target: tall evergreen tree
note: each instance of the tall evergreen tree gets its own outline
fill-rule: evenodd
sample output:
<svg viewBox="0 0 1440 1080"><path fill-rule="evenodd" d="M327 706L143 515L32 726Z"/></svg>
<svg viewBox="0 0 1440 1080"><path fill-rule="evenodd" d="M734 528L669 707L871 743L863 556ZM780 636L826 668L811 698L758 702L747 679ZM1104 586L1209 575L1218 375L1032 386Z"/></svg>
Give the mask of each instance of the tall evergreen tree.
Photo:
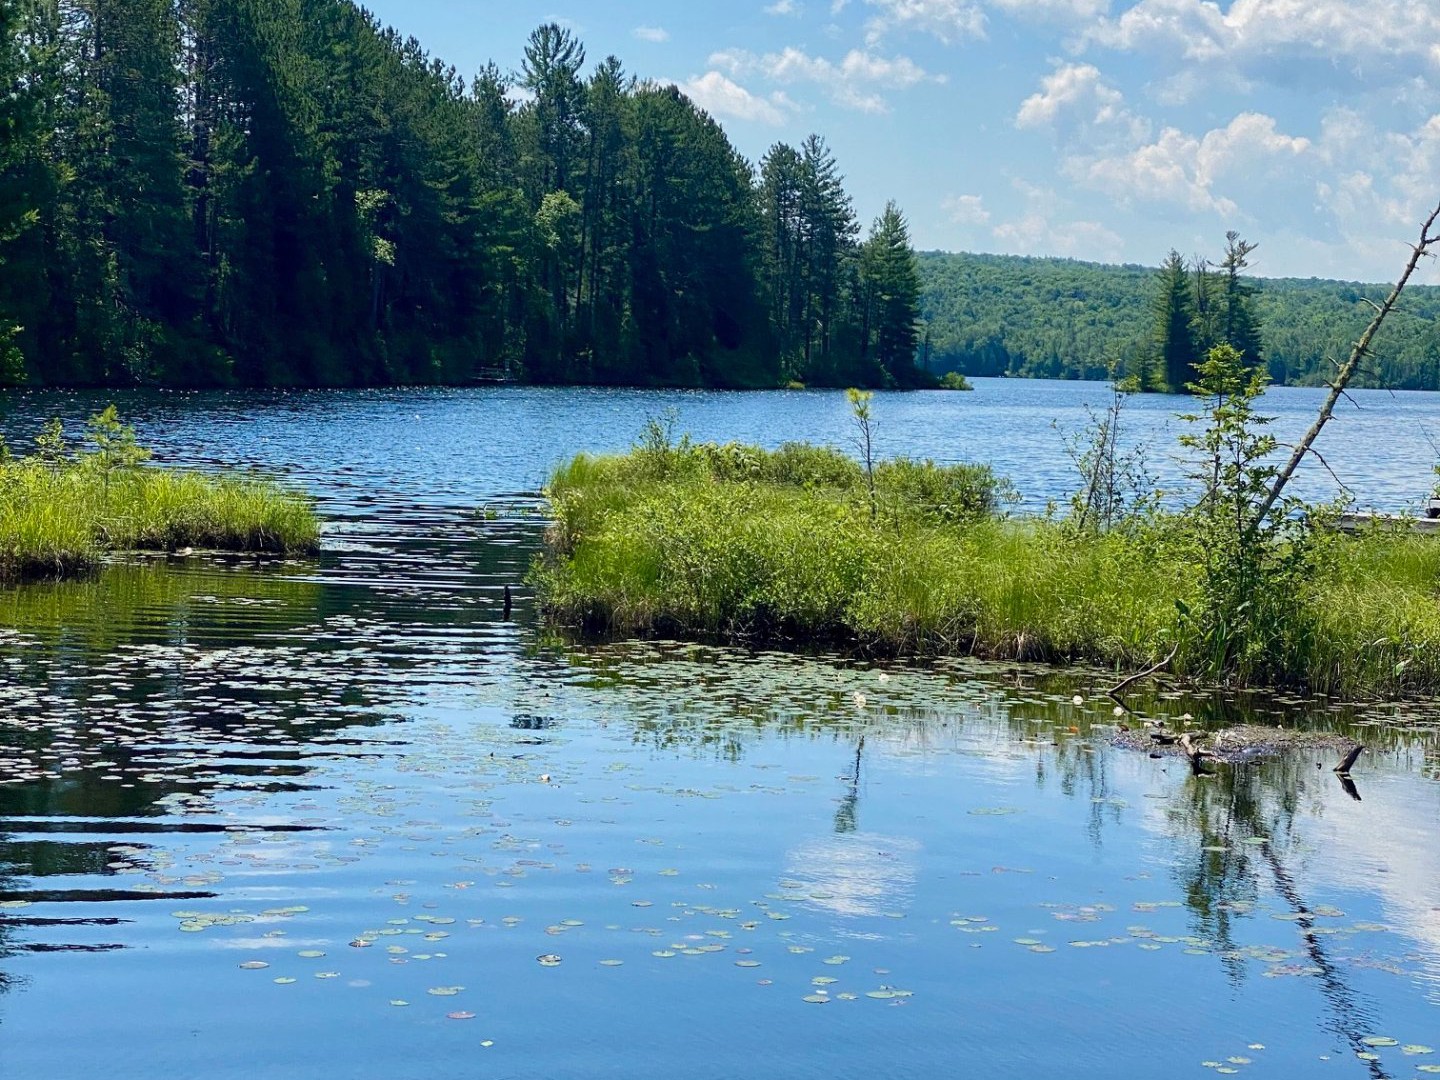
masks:
<svg viewBox="0 0 1440 1080"><path fill-rule="evenodd" d="M1253 286L1240 274L1248 265L1247 257L1257 246L1241 239L1235 230L1226 232L1226 251L1221 266L1223 277L1219 321L1223 342L1233 347L1248 367L1257 367L1264 363L1259 320L1253 306Z"/></svg>
<svg viewBox="0 0 1440 1080"><path fill-rule="evenodd" d="M1155 343L1158 366L1167 388L1178 393L1194 379L1194 366L1199 356L1195 335L1195 309L1191 276L1184 259L1173 248L1157 273L1157 291L1155 303Z"/></svg>
<svg viewBox="0 0 1440 1080"><path fill-rule="evenodd" d="M843 316L842 290L855 250L858 227L834 154L820 136L811 134L799 150L802 162L799 191L800 240L805 291L802 331L805 378L822 382L834 382L839 373L832 352L838 320Z"/></svg>
<svg viewBox="0 0 1440 1080"><path fill-rule="evenodd" d="M18 0L0 0L0 279L9 279L5 265L13 256L12 242L36 223L37 215L31 203L32 193L29 189L27 159L34 151L35 132L29 92L21 80L25 69L19 38ZM25 376L24 359L16 341L21 328L11 307L12 299L0 288L0 386L22 382Z"/></svg>
<svg viewBox="0 0 1440 1080"><path fill-rule="evenodd" d="M801 209L801 193L804 163L799 153L787 144L780 143L772 147L761 163L759 197L763 233L761 243L764 284L768 296L769 320L777 342L786 377L797 380L805 378L802 327L805 309L804 244Z"/></svg>
<svg viewBox="0 0 1440 1080"><path fill-rule="evenodd" d="M23 0L0 0L0 329L18 323L31 372L40 382L295 385L460 381L499 370L537 380L771 385L789 376L820 382L878 381L914 346L904 218L887 213L861 260L854 215L833 155L819 137L771 152L758 181L717 124L673 87L639 86L611 56L583 80L584 47L571 32L549 23L531 34L518 82L529 98L514 106L510 79L490 64L467 86L451 68L347 0Z"/></svg>
<svg viewBox="0 0 1440 1080"><path fill-rule="evenodd" d="M861 358L878 365L884 378L902 383L913 383L915 375L915 355L917 346L920 284L917 264L910 242L907 222L894 201L887 203L883 213L874 223L869 236L860 251L861 309Z"/></svg>

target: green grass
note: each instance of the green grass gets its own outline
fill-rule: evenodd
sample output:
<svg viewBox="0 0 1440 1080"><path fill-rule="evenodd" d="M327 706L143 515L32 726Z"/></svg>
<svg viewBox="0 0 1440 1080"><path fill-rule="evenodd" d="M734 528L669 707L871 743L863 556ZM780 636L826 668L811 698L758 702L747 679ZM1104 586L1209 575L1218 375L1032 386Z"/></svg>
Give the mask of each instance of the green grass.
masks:
<svg viewBox="0 0 1440 1080"><path fill-rule="evenodd" d="M69 575L92 567L105 551L166 550L193 547L244 552L306 552L318 548L319 523L310 500L269 480L245 476L216 476L136 464L121 468L104 468L98 455L84 454L51 463L34 457L0 461L0 582Z"/></svg>
<svg viewBox="0 0 1440 1080"><path fill-rule="evenodd" d="M836 644L891 654L972 654L995 658L1101 663L1129 672L1177 651L1173 670L1205 681L1218 677L1179 601L1193 611L1200 602L1203 556L1184 518L1159 515L1106 534L1080 533L1058 519L997 517L1003 490L986 469L892 462L877 468L877 513L873 516L860 467L836 452L794 446L770 454L748 447L650 446L622 456L577 458L556 471L548 490L555 521L533 575L544 614L554 625L607 634L672 636L787 645ZM1408 532L1321 536L1315 570L1249 667L1223 673L1230 681L1286 684L1346 696L1410 694L1440 690L1440 543Z"/></svg>

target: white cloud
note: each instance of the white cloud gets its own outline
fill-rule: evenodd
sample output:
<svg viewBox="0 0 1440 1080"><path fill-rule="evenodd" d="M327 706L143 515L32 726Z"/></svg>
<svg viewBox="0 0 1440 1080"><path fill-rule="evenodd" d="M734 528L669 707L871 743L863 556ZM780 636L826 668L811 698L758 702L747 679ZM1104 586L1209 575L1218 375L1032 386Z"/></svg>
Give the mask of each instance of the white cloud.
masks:
<svg viewBox="0 0 1440 1080"><path fill-rule="evenodd" d="M734 76L757 74L770 81L784 84L811 83L821 87L837 104L863 112L880 113L889 111L882 91L907 89L925 81L944 82L943 76L932 76L908 58L901 56L887 58L859 50L851 50L837 63L821 57L814 57L792 46L781 51L758 56L742 50L725 50L711 55L709 64Z"/></svg>
<svg viewBox="0 0 1440 1080"><path fill-rule="evenodd" d="M794 104L782 93L777 92L767 98L754 94L717 71L712 70L677 85L693 101L712 116L757 122L774 126L782 124L795 109Z"/></svg>
<svg viewBox="0 0 1440 1080"><path fill-rule="evenodd" d="M1330 170L1317 181L1316 192L1320 206L1333 215L1347 233L1360 236L1378 225L1405 233L1413 230L1440 198L1440 113L1429 118L1411 132L1383 132L1361 114L1351 109L1336 109L1325 115L1317 145L1317 156Z"/></svg>
<svg viewBox="0 0 1440 1080"><path fill-rule="evenodd" d="M1274 117L1249 111L1236 116L1227 126L1196 136L1171 126L1164 129L1156 140L1122 154L1096 157L1073 156L1065 163L1066 172L1090 187L1108 193L1125 203L1133 199L1171 204L1195 212L1212 211L1223 217L1233 217L1240 210L1236 200L1226 193L1227 181L1252 185L1294 162L1312 148L1310 140L1279 133Z"/></svg>
<svg viewBox="0 0 1440 1080"><path fill-rule="evenodd" d="M776 1L763 9L765 14L773 16L799 16L803 10L803 5L794 0L774 0Z"/></svg>
<svg viewBox="0 0 1440 1080"><path fill-rule="evenodd" d="M1042 89L1025 100L1016 114L1016 124L1023 129L1053 125L1062 111L1077 106L1083 102L1096 109L1116 109L1124 101L1120 92L1102 82L1100 70L1091 64L1063 64L1042 80Z"/></svg>
<svg viewBox="0 0 1440 1080"><path fill-rule="evenodd" d="M1420 74L1432 77L1440 73L1440 5L1433 0L1368 0L1363 6L1352 0L1234 0L1225 11L1215 0L1141 0L1115 19L1104 19L1086 34L1086 41L1122 50L1152 52L1244 73L1253 78L1277 84L1308 82L1331 87L1339 76L1360 82L1390 82Z"/></svg>
<svg viewBox="0 0 1440 1080"><path fill-rule="evenodd" d="M918 32L928 34L947 44L971 38L984 38L986 20L983 10L975 0L866 0L867 4L878 11L867 23L867 41L873 46L891 32Z"/></svg>
<svg viewBox="0 0 1440 1080"><path fill-rule="evenodd" d="M942 200L941 206L953 223L965 226L982 226L988 224L991 219L991 213L983 206L983 197L973 194L950 195Z"/></svg>
<svg viewBox="0 0 1440 1080"><path fill-rule="evenodd" d="M1014 118L1017 128L1049 128L1066 143L1083 143L1091 153L1133 145L1147 139L1150 133L1150 124L1128 108L1122 94L1104 80L1098 68L1091 64L1063 63L1042 80L1041 89L1023 101Z"/></svg>
<svg viewBox="0 0 1440 1080"><path fill-rule="evenodd" d="M1019 18L1037 21L1048 21L1060 19L1078 22L1092 20L1107 13L1110 7L1110 0L989 0L992 6Z"/></svg>
<svg viewBox="0 0 1440 1080"><path fill-rule="evenodd" d="M670 36L669 32L663 28L642 25L635 28L632 32L632 36L639 40L651 43L663 43L669 40Z"/></svg>

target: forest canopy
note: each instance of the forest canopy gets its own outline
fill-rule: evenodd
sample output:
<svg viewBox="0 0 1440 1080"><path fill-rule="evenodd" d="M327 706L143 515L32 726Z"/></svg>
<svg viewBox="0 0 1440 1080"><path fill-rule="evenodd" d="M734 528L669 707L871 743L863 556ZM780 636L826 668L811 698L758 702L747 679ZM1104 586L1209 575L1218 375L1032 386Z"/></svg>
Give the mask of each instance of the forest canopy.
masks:
<svg viewBox="0 0 1440 1080"><path fill-rule="evenodd" d="M891 203L864 237L837 163L821 137L773 148L756 168L735 150L720 127L676 88L636 79L612 56L592 65L572 32L550 23L532 33L517 73L490 66L468 78L346 0L0 0L0 383L91 385L374 385L509 378L531 381L733 386L914 384L918 277L904 217Z"/></svg>

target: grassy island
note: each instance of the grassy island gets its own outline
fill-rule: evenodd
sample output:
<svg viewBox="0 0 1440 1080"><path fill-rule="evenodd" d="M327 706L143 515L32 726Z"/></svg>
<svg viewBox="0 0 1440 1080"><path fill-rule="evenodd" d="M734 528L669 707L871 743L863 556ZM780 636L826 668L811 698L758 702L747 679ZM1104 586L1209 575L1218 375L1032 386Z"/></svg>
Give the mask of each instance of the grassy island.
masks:
<svg viewBox="0 0 1440 1080"><path fill-rule="evenodd" d="M193 547L242 552L306 552L318 548L320 523L308 498L267 479L241 475L229 476L159 468L149 464L150 453L136 444L133 430L118 421L113 408L91 419L81 445L70 447L58 422L53 422L30 455L13 456L0 443L0 583L61 576L91 568L105 551L168 550Z"/></svg>
<svg viewBox="0 0 1440 1080"><path fill-rule="evenodd" d="M554 624L593 633L670 636L777 645L838 645L887 654L969 654L1005 659L1094 662L1131 672L1169 659L1171 672L1206 681L1294 686L1341 695L1395 695L1440 689L1440 543L1398 528L1351 537L1307 522L1266 537L1262 552L1226 551L1223 504L1190 513L1137 510L1098 528L1075 513L1016 518L1003 515L1004 485L986 467L897 460L865 467L837 451L796 444L771 451L740 445L674 443L651 437L624 456L579 456L556 471L547 490L555 522L532 576L545 617Z"/></svg>

